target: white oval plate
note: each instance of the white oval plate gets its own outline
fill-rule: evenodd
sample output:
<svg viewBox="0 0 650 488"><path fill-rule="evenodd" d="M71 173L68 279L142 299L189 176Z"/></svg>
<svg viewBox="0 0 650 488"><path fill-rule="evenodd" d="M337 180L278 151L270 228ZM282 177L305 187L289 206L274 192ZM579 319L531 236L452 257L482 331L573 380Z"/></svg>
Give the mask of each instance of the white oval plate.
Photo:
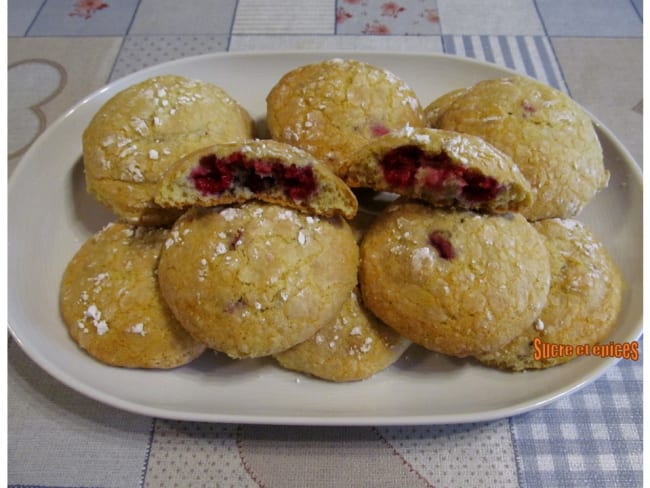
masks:
<svg viewBox="0 0 650 488"><path fill-rule="evenodd" d="M25 155L9 182L8 298L10 331L17 342L38 365L63 383L88 396L113 406L145 415L183 420L252 423L330 425L427 424L483 421L514 415L542 406L593 381L617 360L585 356L562 366L542 371L513 374L484 367L470 360L455 360L413 347L397 364L368 380L349 384L333 384L282 370L269 359L234 361L209 353L187 366L170 371L129 370L106 366L90 358L72 342L60 317L58 303L59 285L64 268L83 241L114 218L85 193L81 155L81 134L91 117L108 98L133 83L155 75L172 73L216 83L238 100L260 122L264 119L266 94L284 73L298 66L333 57L353 57L389 69L408 82L425 105L444 92L485 79L513 74L507 69L463 58L440 55L419 55L331 52L315 53L294 52L255 54L215 54L183 59L149 68L124 78L91 95L52 124ZM602 239L624 273L627 284L620 321L610 340L620 342L637 340L642 328L642 174L629 154L606 128L595 121L611 177L610 183L579 217Z"/></svg>

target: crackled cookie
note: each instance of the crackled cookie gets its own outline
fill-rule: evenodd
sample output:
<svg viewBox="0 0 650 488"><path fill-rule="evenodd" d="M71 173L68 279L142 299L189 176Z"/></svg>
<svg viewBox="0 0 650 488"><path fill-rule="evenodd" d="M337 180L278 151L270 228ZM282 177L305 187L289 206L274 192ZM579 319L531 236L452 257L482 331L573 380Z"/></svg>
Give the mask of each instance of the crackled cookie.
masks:
<svg viewBox="0 0 650 488"><path fill-rule="evenodd" d="M153 225L171 223L181 213L175 209L162 209L152 201L160 179L171 165L188 153L210 144L248 139L253 136L253 122L248 113L234 100L220 88L212 84L171 75L165 75L148 79L125 89L112 97L97 112L83 133L83 160L88 191L123 220L140 225Z"/></svg>
<svg viewBox="0 0 650 488"><path fill-rule="evenodd" d="M562 92L536 81L521 76L481 81L465 90L456 90L441 100L435 101L425 111L429 117L429 124L433 127L476 135L511 156L532 187L533 204L521 212L530 220L558 217L567 218L577 215L599 190L607 185L609 174L604 167L602 149L591 120L579 105Z"/></svg>
<svg viewBox="0 0 650 488"><path fill-rule="evenodd" d="M424 108L424 114L425 120L430 127L437 127L439 117L450 107L452 103L463 95L469 88L460 88L443 94L443 95L437 98Z"/></svg>
<svg viewBox="0 0 650 488"><path fill-rule="evenodd" d="M163 207L211 206L238 203L254 199L302 210L308 213L326 216L342 215L349 219L355 216L357 209L357 201L350 188L327 167L305 151L290 145L271 140L253 140L241 143L227 143L210 146L194 152L177 162L163 178L155 198L156 203Z"/></svg>
<svg viewBox="0 0 650 488"><path fill-rule="evenodd" d="M173 368L190 362L204 351L205 346L192 338L179 324L161 296L156 273L160 253L164 243L169 237L169 231L161 228L134 227L125 223L110 224L86 241L68 264L63 276L60 292L60 309L70 335L77 344L93 357L104 363L116 366L140 368Z"/></svg>
<svg viewBox="0 0 650 488"><path fill-rule="evenodd" d="M162 293L179 321L199 341L234 358L255 357L275 354L304 341L334 319L356 283L358 262L358 247L348 224L341 218L324 219L279 206L251 201L240 206L224 207L193 207L175 223L160 260L159 277Z"/></svg>
<svg viewBox="0 0 650 488"><path fill-rule="evenodd" d="M522 333L539 314L546 302L550 279L549 256L541 237L521 214L480 214L469 211L438 209L422 203L398 201L381 214L364 236L360 249L360 282L364 303L379 318L403 336L433 351L461 357L491 352L506 344Z"/></svg>
<svg viewBox="0 0 650 488"><path fill-rule="evenodd" d="M519 211L531 204L530 186L510 157L474 136L441 130L409 127L403 130L386 135L373 140L350 157L345 176L346 181L353 187L364 187L424 200L436 206L453 207L494 212Z"/></svg>
<svg viewBox="0 0 650 488"><path fill-rule="evenodd" d="M321 329L309 339L274 357L285 368L309 374L324 379L339 382L353 381L365 379L383 370L398 360L411 343L381 322L365 308L361 301L359 289L355 288L334 321Z"/></svg>
<svg viewBox="0 0 650 488"><path fill-rule="evenodd" d="M593 345L605 340L615 325L621 306L623 283L621 273L603 245L581 222L568 219L549 219L537 222L533 225L543 237L550 256L551 272L551 284L547 303L538 318L527 327L523 333L501 349L489 354L476 356L478 360L488 365L518 371L526 369L541 369L564 363L575 358L575 347L579 345ZM541 343L568 345L572 346L572 354L564 354L554 357L535 359L535 340L541 351Z"/></svg>
<svg viewBox="0 0 650 488"><path fill-rule="evenodd" d="M366 63L353 60L332 59L296 68L284 75L267 95L267 125L272 138L305 149L330 166L340 176L341 167L348 155L371 139L406 126L420 127L424 125L423 111L414 91L393 73Z"/></svg>

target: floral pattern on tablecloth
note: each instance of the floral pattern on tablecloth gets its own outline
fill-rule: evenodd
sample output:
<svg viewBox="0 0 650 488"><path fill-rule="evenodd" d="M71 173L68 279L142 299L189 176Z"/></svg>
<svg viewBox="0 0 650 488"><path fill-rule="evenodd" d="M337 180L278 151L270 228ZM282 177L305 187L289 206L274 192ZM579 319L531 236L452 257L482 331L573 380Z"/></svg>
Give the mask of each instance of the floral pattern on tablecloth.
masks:
<svg viewBox="0 0 650 488"><path fill-rule="evenodd" d="M94 13L100 10L107 8L109 5L99 0L78 0L74 5L74 10L67 15L74 17L80 17L87 20L91 18Z"/></svg>
<svg viewBox="0 0 650 488"><path fill-rule="evenodd" d="M391 35L431 35L440 33L440 18L436 0L420 0L416 2L375 0L337 0L336 27L338 34Z"/></svg>

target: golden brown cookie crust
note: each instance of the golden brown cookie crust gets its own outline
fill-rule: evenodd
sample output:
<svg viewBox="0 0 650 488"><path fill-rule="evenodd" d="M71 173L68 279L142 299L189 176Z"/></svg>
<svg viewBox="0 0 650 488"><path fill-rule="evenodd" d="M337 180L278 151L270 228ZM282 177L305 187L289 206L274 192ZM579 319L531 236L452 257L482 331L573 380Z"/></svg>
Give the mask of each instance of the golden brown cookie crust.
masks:
<svg viewBox="0 0 650 488"><path fill-rule="evenodd" d="M426 111L430 115L429 124L437 128L476 135L511 156L531 185L534 203L522 212L530 221L558 217L567 218L575 216L592 199L596 192L607 185L609 174L604 168L602 150L591 120L584 110L574 101L560 91L536 81L522 77L510 77L483 81L467 89L454 92L441 101L434 101Z"/></svg>
<svg viewBox="0 0 650 488"><path fill-rule="evenodd" d="M388 367L396 361L409 346L410 342L385 325L366 309L361 301L360 291L355 288L334 321L321 329L309 339L274 357L285 368L309 374L324 379L337 382L356 381L366 379Z"/></svg>
<svg viewBox="0 0 650 488"><path fill-rule="evenodd" d="M174 164L162 179L155 198L156 203L163 207L185 208L192 205L211 206L238 203L256 199L327 217L341 215L349 219L353 218L357 211L358 203L350 188L325 165L305 151L290 145L271 140L252 140L241 143L228 143L209 146L192 153Z"/></svg>
<svg viewBox="0 0 650 488"><path fill-rule="evenodd" d="M356 283L358 259L358 248L348 224L342 218L324 219L279 206L249 201L239 206L191 209L175 223L160 260L159 279L163 295L183 326L205 344L234 358L255 357L275 354L304 341L325 325L333 320Z"/></svg>
<svg viewBox="0 0 650 488"><path fill-rule="evenodd" d="M83 159L88 191L121 218L135 224L152 225L171 223L179 213L159 208L153 201L153 193L160 178L175 161L190 152L210 144L247 139L253 136L253 122L249 114L234 100L220 88L212 84L173 75L164 75L145 80L129 87L116 94L99 109L83 133Z"/></svg>
<svg viewBox="0 0 650 488"><path fill-rule="evenodd" d="M424 115L426 123L431 127L437 127L439 118L452 104L456 100L462 97L469 88L459 88L446 93L437 98L424 108Z"/></svg>
<svg viewBox="0 0 650 488"><path fill-rule="evenodd" d="M205 346L193 339L176 320L160 294L156 273L159 255L163 244L170 234L167 229L135 227L124 223L114 223L106 227L85 242L69 263L64 273L60 291L60 301L61 313L73 340L93 357L104 363L116 366L139 368L173 368L190 362L204 351Z"/></svg>
<svg viewBox="0 0 650 488"><path fill-rule="evenodd" d="M460 357L496 350L520 334L539 314L546 301L550 279L548 255L541 237L520 214L484 215L466 211L453 211L437 209L421 203L398 201L381 214L363 238L360 249L360 283L365 305L382 320L406 338L431 350Z"/></svg>
<svg viewBox="0 0 650 488"><path fill-rule="evenodd" d="M285 74L272 89L267 97L267 124L272 138L303 148L330 166L336 174L341 175L341 166L349 154L373 138L407 126L420 127L424 125L423 112L416 95L408 85L391 72L360 61L337 59L330 59L318 63L302 66Z"/></svg>
<svg viewBox="0 0 650 488"><path fill-rule="evenodd" d="M621 308L623 285L621 273L603 245L585 225L573 219L549 219L533 223L534 227L543 237L550 256L551 272L551 284L547 303L541 313L540 317L528 326L524 333L499 350L487 355L476 357L480 361L491 366L518 371L529 369L541 369L568 362L576 357L576 346L593 345L605 340L615 326ZM559 354L555 357L540 357L535 359L535 339L544 343L572 346L570 354ZM542 346L538 343L537 348L540 352Z"/></svg>

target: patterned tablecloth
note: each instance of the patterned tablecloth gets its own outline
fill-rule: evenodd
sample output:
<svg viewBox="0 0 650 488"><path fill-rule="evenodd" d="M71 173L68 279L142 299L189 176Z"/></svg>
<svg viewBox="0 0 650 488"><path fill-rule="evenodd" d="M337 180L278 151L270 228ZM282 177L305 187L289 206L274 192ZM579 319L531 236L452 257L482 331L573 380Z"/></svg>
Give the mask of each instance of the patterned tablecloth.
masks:
<svg viewBox="0 0 650 488"><path fill-rule="evenodd" d="M511 418L471 424L395 427L313 427L215 424L149 418L108 407L63 386L34 364L11 337L8 344L8 485L13 486L107 487L166 486L300 487L341 486L492 486L496 487L579 486L641 486L642 474L642 361L621 361L593 384L548 406ZM19 163L21 156L44 128L73 104L110 81L147 66L185 56L220 51L353 50L446 53L476 58L513 68L566 91L610 127L641 165L642 157L642 0L303 0L299 1L227 0L10 0L8 10L9 176Z"/></svg>

